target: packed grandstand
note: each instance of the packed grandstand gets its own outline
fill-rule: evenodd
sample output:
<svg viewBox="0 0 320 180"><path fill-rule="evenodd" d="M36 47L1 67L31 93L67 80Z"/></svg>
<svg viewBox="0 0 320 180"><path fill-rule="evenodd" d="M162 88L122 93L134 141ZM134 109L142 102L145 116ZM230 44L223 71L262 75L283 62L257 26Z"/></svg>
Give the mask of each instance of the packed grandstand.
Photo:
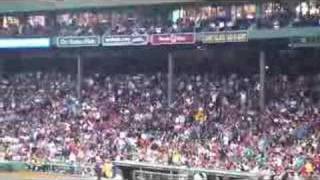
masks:
<svg viewBox="0 0 320 180"><path fill-rule="evenodd" d="M25 163L30 171L89 175L110 178L124 178L125 170L113 162L137 162L157 165L237 172L246 172L285 180L318 179L320 172L320 86L320 75L317 49L302 49L292 50L282 46L284 39L267 40L275 44L267 45L265 40L250 42L250 35L248 42L213 46L191 40L192 48L173 44L178 40L171 41L170 48L161 47L149 48L124 48L103 50L99 47L82 48L78 47L60 50L57 46L48 50L9 50L1 44L0 56L1 60L0 95L0 158L2 163L15 162ZM200 34L238 31L245 32L254 29L276 31L286 28L320 28L320 4L315 1L304 1L294 6L289 3L268 2L262 3L213 3L161 5L153 6L65 10L56 12L16 13L8 13L0 16L0 36L6 38L49 37L58 41L64 37L104 37L124 35L146 37L157 34ZM210 179L200 173L194 179ZM63 169L58 166L69 166L68 170ZM150 180L146 178L140 177L136 179ZM260 73L259 70L259 51L260 55ZM265 59L261 58L261 54L265 54Z"/></svg>

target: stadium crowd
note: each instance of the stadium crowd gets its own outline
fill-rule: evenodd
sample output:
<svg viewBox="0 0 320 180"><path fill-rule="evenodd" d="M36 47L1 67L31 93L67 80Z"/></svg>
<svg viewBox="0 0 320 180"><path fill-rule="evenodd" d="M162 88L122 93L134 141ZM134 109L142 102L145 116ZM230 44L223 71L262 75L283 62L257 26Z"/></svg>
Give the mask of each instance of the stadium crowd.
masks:
<svg viewBox="0 0 320 180"><path fill-rule="evenodd" d="M38 15L34 15L16 16L12 15L14 16L1 16L0 19L0 36L6 37L27 36L48 36L53 33L52 32L52 25L50 21L49 20L49 16Z"/></svg>
<svg viewBox="0 0 320 180"><path fill-rule="evenodd" d="M303 2L295 8L289 8L288 4L268 3L262 5L261 15L257 17L256 13L258 8L255 4L229 5L224 5L220 6L214 5L183 5L179 8L166 6L154 8L154 7L148 9L142 8L122 9L124 10L115 9L76 11L51 13L14 15L0 17L0 36L19 36L23 35L30 36L44 36L53 35L66 36L109 35L128 35L169 33L190 32L211 32L231 30L246 30L251 28L274 29L278 29L284 27L296 27L319 26L320 22L320 7L316 4L307 4Z"/></svg>
<svg viewBox="0 0 320 180"><path fill-rule="evenodd" d="M320 118L320 113L317 94L312 91L313 87L319 80L319 76L312 77L302 76L293 79L285 75L280 75L267 79L267 95L268 99L265 111L260 112L257 107L260 87L257 77L241 77L234 74L224 78L213 74L181 74L176 76L174 93L175 99L171 106L167 107L166 82L166 75L161 73L149 74L127 74L105 75L97 73L84 78L81 101L76 96L75 90L76 82L73 76L59 73L44 73L38 72L13 75L1 78L0 94L0 131L1 159L30 162L67 162L88 165L116 160L127 160L194 167L212 168L264 173L271 173L279 175L289 171L289 176L308 176L320 173ZM108 171L107 176L112 176L112 172Z"/></svg>

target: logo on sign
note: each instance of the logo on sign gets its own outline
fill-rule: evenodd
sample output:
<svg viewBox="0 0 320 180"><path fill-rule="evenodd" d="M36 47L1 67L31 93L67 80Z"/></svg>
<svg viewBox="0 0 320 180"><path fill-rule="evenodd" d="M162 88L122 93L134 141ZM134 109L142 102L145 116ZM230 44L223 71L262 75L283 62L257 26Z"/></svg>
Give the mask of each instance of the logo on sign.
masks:
<svg viewBox="0 0 320 180"><path fill-rule="evenodd" d="M100 42L100 38L97 36L81 36L77 37L75 36L73 37L58 37L57 40L57 46L60 47L84 47L95 46L99 46Z"/></svg>
<svg viewBox="0 0 320 180"><path fill-rule="evenodd" d="M247 42L248 40L247 32L241 31L237 31L233 32L214 32L204 33L200 36L202 37L201 40L203 43L210 44L220 43L235 42Z"/></svg>
<svg viewBox="0 0 320 180"><path fill-rule="evenodd" d="M132 46L147 45L148 43L148 36L146 35L139 35L135 36L127 35L116 35L112 36L104 36L103 39L103 46Z"/></svg>
<svg viewBox="0 0 320 180"><path fill-rule="evenodd" d="M195 34L193 33L180 33L176 34L156 34L152 35L151 42L152 45L168 45L185 44L194 44L196 40L195 39Z"/></svg>
<svg viewBox="0 0 320 180"><path fill-rule="evenodd" d="M147 41L146 35L145 37L140 37L142 36L138 37L133 37L131 41L131 42L136 44L148 42Z"/></svg>

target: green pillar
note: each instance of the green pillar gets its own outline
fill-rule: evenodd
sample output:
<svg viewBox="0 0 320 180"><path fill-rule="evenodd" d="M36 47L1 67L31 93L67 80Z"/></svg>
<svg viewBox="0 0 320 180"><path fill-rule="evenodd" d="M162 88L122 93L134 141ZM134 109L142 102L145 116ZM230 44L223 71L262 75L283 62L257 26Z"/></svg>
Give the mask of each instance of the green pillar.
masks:
<svg viewBox="0 0 320 180"><path fill-rule="evenodd" d="M264 50L261 50L259 56L259 61L260 77L259 75L260 80L260 84L259 99L259 103L260 111L263 112L265 107L265 78L266 74L265 69L265 64L266 54Z"/></svg>
<svg viewBox="0 0 320 180"><path fill-rule="evenodd" d="M259 19L262 17L263 13L262 2L259 0L255 0L256 8L256 18Z"/></svg>

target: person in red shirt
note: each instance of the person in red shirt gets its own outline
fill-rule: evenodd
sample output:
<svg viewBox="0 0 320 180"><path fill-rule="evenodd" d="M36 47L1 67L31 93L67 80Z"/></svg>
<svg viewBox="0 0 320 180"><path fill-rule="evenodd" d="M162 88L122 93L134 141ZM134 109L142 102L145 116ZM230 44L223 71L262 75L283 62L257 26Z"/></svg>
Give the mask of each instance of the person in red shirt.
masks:
<svg viewBox="0 0 320 180"><path fill-rule="evenodd" d="M309 172L308 174L307 170L305 166L303 166L300 171L301 176L304 177L308 177L309 176Z"/></svg>

